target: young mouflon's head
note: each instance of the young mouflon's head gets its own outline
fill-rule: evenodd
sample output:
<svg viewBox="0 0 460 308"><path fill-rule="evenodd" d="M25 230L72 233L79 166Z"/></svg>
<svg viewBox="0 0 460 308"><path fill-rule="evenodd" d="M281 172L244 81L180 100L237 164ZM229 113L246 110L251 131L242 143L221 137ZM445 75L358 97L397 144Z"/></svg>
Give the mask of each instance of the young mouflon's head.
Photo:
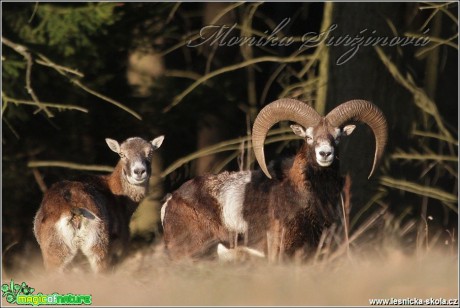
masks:
<svg viewBox="0 0 460 308"><path fill-rule="evenodd" d="M115 139L106 138L106 142L111 150L119 155L122 166L123 175L128 182L133 185L145 185L148 181L151 174L151 160L154 151L160 147L164 139L164 136L159 136L151 141L147 141L139 137L135 137L129 138L120 144Z"/></svg>

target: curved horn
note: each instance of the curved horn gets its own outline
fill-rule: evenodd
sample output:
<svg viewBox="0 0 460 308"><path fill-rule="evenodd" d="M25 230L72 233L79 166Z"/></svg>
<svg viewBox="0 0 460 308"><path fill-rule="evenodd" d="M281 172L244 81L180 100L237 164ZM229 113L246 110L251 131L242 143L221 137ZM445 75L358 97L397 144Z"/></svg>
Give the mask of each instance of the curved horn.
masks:
<svg viewBox="0 0 460 308"><path fill-rule="evenodd" d="M256 159L265 175L269 178L271 178L265 162L264 149L264 143L268 130L275 124L281 121L287 120L296 122L306 128L318 124L322 117L312 108L303 102L293 99L279 99L267 105L260 111L255 120L252 133L252 142Z"/></svg>
<svg viewBox="0 0 460 308"><path fill-rule="evenodd" d="M364 100L350 100L338 106L326 115L326 118L331 125L335 127L339 127L348 121L359 121L368 125L372 130L375 138L376 146L372 169L368 177L370 178L382 156L388 138L387 123L385 117L381 110L375 105L368 101Z"/></svg>

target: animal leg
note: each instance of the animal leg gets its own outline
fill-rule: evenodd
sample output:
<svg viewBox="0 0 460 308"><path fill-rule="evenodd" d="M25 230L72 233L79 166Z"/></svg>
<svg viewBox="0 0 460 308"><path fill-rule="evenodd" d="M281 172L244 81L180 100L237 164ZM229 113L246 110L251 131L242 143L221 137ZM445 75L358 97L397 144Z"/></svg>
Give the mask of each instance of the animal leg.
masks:
<svg viewBox="0 0 460 308"><path fill-rule="evenodd" d="M69 247L62 242L53 241L41 248L43 257L45 269L51 271L63 272L67 265L71 263L77 252L77 250Z"/></svg>
<svg viewBox="0 0 460 308"><path fill-rule="evenodd" d="M108 270L110 263L107 245L100 245L97 244L93 246L86 249L82 249L83 254L87 257L93 272L98 273L106 272Z"/></svg>

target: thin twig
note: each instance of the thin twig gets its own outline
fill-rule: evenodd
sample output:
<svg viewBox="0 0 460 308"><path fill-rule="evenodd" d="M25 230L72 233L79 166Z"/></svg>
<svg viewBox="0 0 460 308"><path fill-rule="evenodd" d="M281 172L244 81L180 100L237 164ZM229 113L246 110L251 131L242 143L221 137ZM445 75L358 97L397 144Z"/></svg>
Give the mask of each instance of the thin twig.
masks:
<svg viewBox="0 0 460 308"><path fill-rule="evenodd" d="M392 177L382 176L380 179L381 184L385 186L409 192L439 200L445 202L450 203L457 202L458 198L457 196L442 190L438 188L425 186L411 182L403 180L399 180L391 178ZM455 212L459 212L456 209Z"/></svg>
<svg viewBox="0 0 460 308"><path fill-rule="evenodd" d="M439 9L435 9L430 15L430 16L427 17L425 21L419 29L418 31L422 32L428 25L434 17L439 11Z"/></svg>
<svg viewBox="0 0 460 308"><path fill-rule="evenodd" d="M316 94L315 109L319 114L325 114L326 108L326 102L329 90L329 78L330 80L329 72L330 54L328 50L330 47L325 45L325 40L321 40L320 45L316 48L315 53L318 58L319 66L318 84L322 86L317 88ZM326 2L324 5L323 21L322 22L320 31L323 33L332 25L333 21L334 8L336 4L332 2ZM309 65L312 65L312 61L310 61Z"/></svg>
<svg viewBox="0 0 460 308"><path fill-rule="evenodd" d="M446 7L451 3L449 2L445 3L437 4L432 3L428 4L425 6L421 6L420 5L419 10L432 9L439 9L445 7Z"/></svg>
<svg viewBox="0 0 460 308"><path fill-rule="evenodd" d="M213 167L212 172L213 173L218 173L222 171L226 165L230 163L233 159L237 158L240 154L240 152L239 151L235 151L235 152L231 154L226 158L221 161L215 166Z"/></svg>
<svg viewBox="0 0 460 308"><path fill-rule="evenodd" d="M309 86L317 84L319 80L319 78L315 77L317 78L308 79L304 81L290 85L290 86L285 87L279 96L281 98L286 97L293 89L298 88L306 88Z"/></svg>
<svg viewBox="0 0 460 308"><path fill-rule="evenodd" d="M20 139L20 137L16 130L14 128L5 117L2 117L2 119L11 131L16 138L19 139Z"/></svg>
<svg viewBox="0 0 460 308"><path fill-rule="evenodd" d="M458 157L454 156L441 155L431 154L422 154L402 153L396 153L391 155L391 158L396 159L415 160L419 160L423 161L427 160L446 161L458 162Z"/></svg>
<svg viewBox="0 0 460 308"><path fill-rule="evenodd" d="M104 95L91 89L77 80L73 80L73 84L77 86L83 90L101 99L114 105L127 112L136 118L142 121L142 117L138 113L115 100Z"/></svg>
<svg viewBox="0 0 460 308"><path fill-rule="evenodd" d="M345 240L347 249L347 254L348 258L351 258L350 250L349 235L349 222L350 206L351 182L351 178L349 174L345 177L345 183L342 191L340 195L342 207L343 217L343 223L345 236Z"/></svg>
<svg viewBox="0 0 460 308"><path fill-rule="evenodd" d="M115 169L114 168L110 166L98 165L88 165L69 162L63 161L31 161L26 165L30 168L51 167L58 167L79 170L94 171L107 172L111 172Z"/></svg>
<svg viewBox="0 0 460 308"><path fill-rule="evenodd" d="M88 109L79 106L73 105L58 104L54 103L41 102L42 105L49 108L55 108L59 110L59 111L64 110L75 110L80 111L86 113L88 113ZM2 92L2 96L4 103L10 103L18 105L20 104L27 105L31 105L35 106L37 105L35 101L30 101L26 100L16 99L9 97ZM2 109L2 117L5 110Z"/></svg>
<svg viewBox="0 0 460 308"><path fill-rule="evenodd" d="M180 2L176 2L178 3L175 3L168 16L166 20L165 24L168 24L173 18L175 14L179 8L182 3Z"/></svg>
<svg viewBox="0 0 460 308"><path fill-rule="evenodd" d="M164 76L169 77L175 77L186 78L194 80L197 80L202 77L201 75L196 73L192 71L173 70L172 70L165 70L163 74Z"/></svg>
<svg viewBox="0 0 460 308"><path fill-rule="evenodd" d="M458 146L458 140L456 140L452 138L448 138L445 136L439 134L428 132L416 130L412 131L412 135L427 137L438 139L455 145Z"/></svg>
<svg viewBox="0 0 460 308"><path fill-rule="evenodd" d="M84 74L83 74L77 70L63 66L57 64L50 61L45 61L38 59L34 62L43 66L50 67L56 70L61 70L75 75L81 78L85 77L84 76ZM46 57L40 54L39 56L42 57Z"/></svg>
<svg viewBox="0 0 460 308"><path fill-rule="evenodd" d="M265 102L267 95L268 97L268 92L271 87L271 86L277 77L283 70L287 65L288 64L284 63L278 66L278 67L274 72L269 78L265 85L261 95L260 103L262 104ZM290 56L297 56L300 54L305 50L301 49L300 49L296 51ZM315 62L315 56L317 49L316 49L314 55L313 53L313 58L310 59L309 63ZM305 65L309 67L309 64ZM282 97L281 95L278 97Z"/></svg>
<svg viewBox="0 0 460 308"><path fill-rule="evenodd" d="M349 228L351 230L353 230L358 221L364 213L370 209L373 204L377 203L377 201L381 199L388 194L386 191L381 191L377 193L365 204L365 205L361 207L359 211L354 215L350 223Z"/></svg>
<svg viewBox="0 0 460 308"><path fill-rule="evenodd" d="M212 25L213 25L225 15L229 12L242 5L244 5L244 2L238 2L231 4L225 8L220 11L219 14L216 15L215 18L212 19L211 24Z"/></svg>
<svg viewBox="0 0 460 308"><path fill-rule="evenodd" d="M359 229L358 229L353 233L349 239L349 245L353 242L358 238L376 222L387 210L388 209L384 208L379 211L375 213L370 217L367 220L367 221L362 224ZM336 251L329 256L328 261L328 262L332 261L343 254L346 250L346 244L342 244L341 246L336 249Z"/></svg>
<svg viewBox="0 0 460 308"><path fill-rule="evenodd" d="M439 8L441 12L443 12L447 16L456 24L458 24L458 17L457 17L451 12L446 9L447 5L446 7L441 7Z"/></svg>
<svg viewBox="0 0 460 308"><path fill-rule="evenodd" d="M37 10L38 10L39 2L37 1L34 6L34 9L28 21L28 23L32 23L31 22L36 14Z"/></svg>
<svg viewBox="0 0 460 308"><path fill-rule="evenodd" d="M268 95L269 89L270 91L271 86L278 76L283 70L286 66L288 64L283 64L279 65L269 78L264 86L264 88L261 95L260 102L258 102L262 105L265 101Z"/></svg>
<svg viewBox="0 0 460 308"><path fill-rule="evenodd" d="M39 187L43 194L44 193L47 191L47 187L38 169L37 168L33 168L32 171L35 179Z"/></svg>
<svg viewBox="0 0 460 308"><path fill-rule="evenodd" d="M439 38L437 37L425 37L431 42L433 42L433 44L424 48L422 48L418 51L415 53L415 57L418 58L422 56L424 54L442 45L446 45L455 49L458 50L458 47L456 43L452 42L454 40L459 37L458 36L458 32L452 36L446 39ZM420 35L415 33L406 33L405 36L412 37L416 37L414 38L420 37Z"/></svg>
<svg viewBox="0 0 460 308"><path fill-rule="evenodd" d="M209 54L208 54L204 73L205 75L209 73L211 70L212 63L217 52L219 46L217 45L213 45Z"/></svg>
<svg viewBox="0 0 460 308"><path fill-rule="evenodd" d="M326 228L328 229L324 229L319 240L319 242L316 248L315 254L313 260L313 264L317 264L317 263L319 260L319 258L323 250L324 245L330 230L330 228Z"/></svg>
<svg viewBox="0 0 460 308"><path fill-rule="evenodd" d="M249 136L251 133L251 128L254 121L256 115L257 105L257 94L256 85L255 66L249 66L246 68L247 76L247 100L249 107L246 113L246 134ZM246 15L243 19L241 34L242 37L246 37L250 35L251 32L254 15L258 8L262 3L252 3L247 9ZM245 60L249 60L254 58L253 47L245 44L240 47L241 53ZM246 167L249 171L250 163L252 159L253 151L246 151L246 160L247 162Z"/></svg>

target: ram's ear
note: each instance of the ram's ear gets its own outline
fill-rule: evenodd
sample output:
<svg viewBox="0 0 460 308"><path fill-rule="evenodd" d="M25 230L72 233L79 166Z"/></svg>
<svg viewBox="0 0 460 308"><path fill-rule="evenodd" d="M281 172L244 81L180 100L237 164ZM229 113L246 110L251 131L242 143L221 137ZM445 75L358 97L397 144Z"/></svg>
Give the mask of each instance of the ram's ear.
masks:
<svg viewBox="0 0 460 308"><path fill-rule="evenodd" d="M299 136L300 137L305 138L307 135L307 131L300 125L294 124L290 126L295 135Z"/></svg>
<svg viewBox="0 0 460 308"><path fill-rule="evenodd" d="M298 136L304 138L309 145L313 144L313 127L311 127L305 128L300 125L295 124L290 126L293 132Z"/></svg>
<svg viewBox="0 0 460 308"><path fill-rule="evenodd" d="M342 135L344 136L348 136L352 134L352 133L356 127L356 125L348 125L343 128L343 130Z"/></svg>
<svg viewBox="0 0 460 308"><path fill-rule="evenodd" d="M105 140L110 149L114 152L118 154L119 152L120 154L120 147L119 143L115 140L114 139L106 138Z"/></svg>

